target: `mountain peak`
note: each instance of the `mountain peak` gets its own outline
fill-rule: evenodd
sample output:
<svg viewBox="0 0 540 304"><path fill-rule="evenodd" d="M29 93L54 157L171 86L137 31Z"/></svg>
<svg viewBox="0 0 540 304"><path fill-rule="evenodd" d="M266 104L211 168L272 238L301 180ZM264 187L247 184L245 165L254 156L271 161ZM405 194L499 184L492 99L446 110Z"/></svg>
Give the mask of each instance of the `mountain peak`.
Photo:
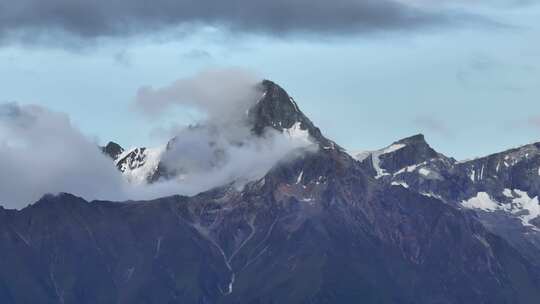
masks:
<svg viewBox="0 0 540 304"><path fill-rule="evenodd" d="M393 143L393 146L397 145L404 146L405 150L409 150L414 154L416 154L419 159L417 160L423 159L423 161L433 158L440 158L445 156L439 153L430 146L426 140L423 134L419 133L419 134L404 138Z"/></svg>
<svg viewBox="0 0 540 304"><path fill-rule="evenodd" d="M404 138L394 143L399 144L426 144L427 146L427 143L424 135L420 133L409 137Z"/></svg>
<svg viewBox="0 0 540 304"><path fill-rule="evenodd" d="M365 163L367 160L367 166L375 171L378 178L386 175L392 174L406 167L419 164L434 159L442 159L447 160L448 158L434 150L426 141L423 134L417 134L397 141L385 148L380 150L369 152L358 153L355 157L358 160Z"/></svg>
<svg viewBox="0 0 540 304"><path fill-rule="evenodd" d="M300 109L298 105L292 97L280 86L274 82L269 80L263 80L261 86L264 93L260 100L248 111L249 119L253 125L252 129L255 134L260 135L264 133L265 129L270 128L282 132L294 128L299 128L303 130L307 130L312 138L320 144L324 146L334 146L336 145L322 135L321 131L313 123Z"/></svg>
<svg viewBox="0 0 540 304"><path fill-rule="evenodd" d="M394 172L408 166L418 164L436 158L447 158L436 151L427 143L423 134L417 134L412 136L402 139L394 143L391 147L394 147L391 153L384 153L380 156L381 162L381 166L391 172Z"/></svg>
<svg viewBox="0 0 540 304"><path fill-rule="evenodd" d="M119 157L118 156L124 152L124 148L123 148L118 144L114 142L110 141L106 146L102 147L101 148L102 152L108 156L115 160Z"/></svg>
<svg viewBox="0 0 540 304"><path fill-rule="evenodd" d="M299 122L303 124L311 123L307 117L301 112L296 103L288 94L284 89L275 83L269 80L265 80L261 83L264 93L262 97L250 111L250 117L254 124L253 130L258 134L261 134L265 128L270 127L279 131L290 128L295 124Z"/></svg>
<svg viewBox="0 0 540 304"><path fill-rule="evenodd" d="M310 140L325 150L340 149L337 145L323 136L321 132L299 108L297 104L282 87L269 80L264 80L257 85L262 95L258 101L247 111L247 126L252 135L263 136L269 128L292 137L304 137L307 132ZM163 160L167 153L173 149L178 142L178 136L174 136L165 146L154 148L137 148L125 151L121 146L112 141L102 148L103 152L113 158L117 167L129 181L137 183L152 183L161 179L168 179L177 176L183 170L174 169ZM222 131L221 126L209 123L206 124L188 126L187 131L202 131L208 138L208 144L217 158L209 162L214 166L223 153L222 148L216 141ZM243 139L234 138L233 145L241 144Z"/></svg>

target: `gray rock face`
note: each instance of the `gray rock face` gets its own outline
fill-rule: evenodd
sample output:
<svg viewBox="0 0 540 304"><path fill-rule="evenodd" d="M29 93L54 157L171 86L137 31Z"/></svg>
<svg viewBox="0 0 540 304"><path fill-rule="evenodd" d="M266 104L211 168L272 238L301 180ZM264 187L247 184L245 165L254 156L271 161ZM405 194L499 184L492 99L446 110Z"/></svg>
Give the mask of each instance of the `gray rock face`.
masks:
<svg viewBox="0 0 540 304"><path fill-rule="evenodd" d="M121 146L116 143L112 142L109 142L106 146L102 147L101 148L103 153L105 154L114 160L116 160L124 151L124 150Z"/></svg>
<svg viewBox="0 0 540 304"><path fill-rule="evenodd" d="M264 128L287 129L298 123L316 139L320 147L319 151L297 151L289 161L279 163L261 179L248 184L242 189L225 186L190 197L173 196L152 201L120 203L101 201L88 202L69 194L49 195L21 211L0 210L0 303L249 303L516 303L537 303L540 299L540 271L531 260L502 237L487 229L477 214L434 194L421 194L425 190L433 191L440 181L448 190L459 186L462 170L464 181L474 182L460 164L435 152L419 136L396 143L389 148L373 153L361 162L354 159L327 138L306 118L283 90L271 82L265 82L268 92L250 114L254 119L254 132L263 132ZM471 189L447 197L466 197L474 193ZM435 172L420 172L416 162L428 167ZM410 182L411 187L394 186L398 182ZM399 166L415 167L408 171Z"/></svg>

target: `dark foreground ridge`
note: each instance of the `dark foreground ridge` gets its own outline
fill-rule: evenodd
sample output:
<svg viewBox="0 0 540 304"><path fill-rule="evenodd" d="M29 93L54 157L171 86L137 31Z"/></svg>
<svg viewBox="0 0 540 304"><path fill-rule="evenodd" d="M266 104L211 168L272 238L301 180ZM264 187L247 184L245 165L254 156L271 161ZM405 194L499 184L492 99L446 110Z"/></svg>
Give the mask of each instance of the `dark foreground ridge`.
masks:
<svg viewBox="0 0 540 304"><path fill-rule="evenodd" d="M532 303L540 301L540 273L534 263L506 239L487 229L477 214L437 196L421 194L421 190L394 185L397 168L444 157L430 148L421 136L395 143L392 153L403 153L403 157L383 157L385 161L373 161L383 153L374 153L362 161L356 160L330 141L295 106L286 111L275 107L274 102L295 102L274 83L264 82L269 88L265 98L254 111L262 120L254 123L256 132L264 127L289 128L297 122L318 141L320 148L317 152L299 155L295 160L277 165L262 179L251 183L241 190L223 187L192 197L175 196L146 202L117 203L101 201L89 202L69 194L49 195L21 211L0 210L0 303L243 303ZM453 166L464 166L445 156L440 162Z"/></svg>

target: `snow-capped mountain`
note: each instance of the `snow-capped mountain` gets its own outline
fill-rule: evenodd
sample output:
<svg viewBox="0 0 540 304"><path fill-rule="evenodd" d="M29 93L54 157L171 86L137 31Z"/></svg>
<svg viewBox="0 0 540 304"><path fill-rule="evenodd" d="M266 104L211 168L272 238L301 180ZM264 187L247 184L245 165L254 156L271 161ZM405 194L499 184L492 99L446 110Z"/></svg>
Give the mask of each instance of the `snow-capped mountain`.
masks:
<svg viewBox="0 0 540 304"><path fill-rule="evenodd" d="M308 153L296 153L241 188L224 185L190 197L178 195L154 200L122 203L103 201L88 202L71 194L48 195L21 211L0 209L0 303L124 304L165 303L403 303L430 304L434 303L535 304L540 301L540 268L535 262L535 251L525 252L516 241L489 226L480 214L498 214L505 220L516 222L530 231L535 229L522 224L535 221L504 210L520 204L528 207L525 194L533 198L534 180L517 182L514 177L532 178L533 154L507 159L505 154L494 159L507 161L493 171L481 159L460 163L432 150L421 135L401 140L382 150L363 154L355 159L321 133L283 89L271 82L264 82L265 95L248 113L254 136L262 136L269 128L282 136L309 138L318 148ZM132 149L126 151L111 143L102 150L112 157L119 169L149 181L160 171L161 179L172 171L160 165L167 150ZM494 201L486 204L484 192ZM495 180L487 181L495 173L499 174ZM500 187L502 197L494 196ZM495 204L502 209L491 212Z"/></svg>
<svg viewBox="0 0 540 304"><path fill-rule="evenodd" d="M331 149L336 147L335 143L323 137L320 130L301 112L293 98L282 88L273 82L266 80L261 83L262 97L246 114L244 118L253 136L264 136L269 129L274 130L292 139L309 142L313 141L326 149ZM162 179L169 179L189 175L189 168L170 168L163 159L173 147L178 139L173 137L164 147L151 148L139 147L126 150L116 143L111 142L101 149L114 160L116 166L126 177L128 181L135 183L152 183ZM216 158L212 162L217 164L222 147L218 144L216 139L210 136L208 140L214 151ZM210 125L187 127L186 132L196 132L206 128L213 129L207 133L219 132L218 128ZM238 141L237 145L242 145L242 141Z"/></svg>
<svg viewBox="0 0 540 304"><path fill-rule="evenodd" d="M485 226L493 232L505 238L512 243L526 255L530 255L539 263L540 243L540 206L538 198L540 194L540 143L531 144L485 157L460 162L436 152L427 143L421 134L394 143L388 147L378 151L362 153L352 153L373 176L388 184L404 187L424 195L437 198L458 207L474 211Z"/></svg>

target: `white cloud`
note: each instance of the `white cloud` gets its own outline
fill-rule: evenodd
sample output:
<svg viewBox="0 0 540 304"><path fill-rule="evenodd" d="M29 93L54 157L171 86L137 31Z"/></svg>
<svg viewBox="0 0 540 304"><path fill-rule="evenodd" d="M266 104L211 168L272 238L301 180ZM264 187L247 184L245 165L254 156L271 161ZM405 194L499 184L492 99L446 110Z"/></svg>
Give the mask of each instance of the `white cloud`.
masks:
<svg viewBox="0 0 540 304"><path fill-rule="evenodd" d="M102 198L119 199L123 197L123 179L110 162L100 151L97 144L88 139L72 125L67 115L50 111L38 106L24 106L14 103L0 104L0 169L0 204L13 208L20 208L39 199L44 193L70 192L83 196L89 199Z"/></svg>
<svg viewBox="0 0 540 304"><path fill-rule="evenodd" d="M170 87L146 93L136 101L155 116L154 106L167 108L186 104L198 107L207 117L198 127L174 128L175 139L169 143L169 148L164 154L163 163L169 169L178 173L178 177L170 180L161 180L151 185L131 185L114 166L112 160L103 155L96 142L92 141L74 126L66 114L54 112L42 107L33 105L21 105L14 103L0 104L0 184L0 205L10 208L21 208L36 201L46 193L68 192L89 199L123 200L132 199L150 199L174 194L191 195L233 182L238 186L263 177L270 169L293 152L312 145L307 141L269 130L261 137L254 136L247 121L246 111L258 98L260 93L249 77L232 79L230 75L238 75L235 70L231 73L220 71L180 81ZM176 97L171 101L166 97ZM194 99L182 99L187 96Z"/></svg>

